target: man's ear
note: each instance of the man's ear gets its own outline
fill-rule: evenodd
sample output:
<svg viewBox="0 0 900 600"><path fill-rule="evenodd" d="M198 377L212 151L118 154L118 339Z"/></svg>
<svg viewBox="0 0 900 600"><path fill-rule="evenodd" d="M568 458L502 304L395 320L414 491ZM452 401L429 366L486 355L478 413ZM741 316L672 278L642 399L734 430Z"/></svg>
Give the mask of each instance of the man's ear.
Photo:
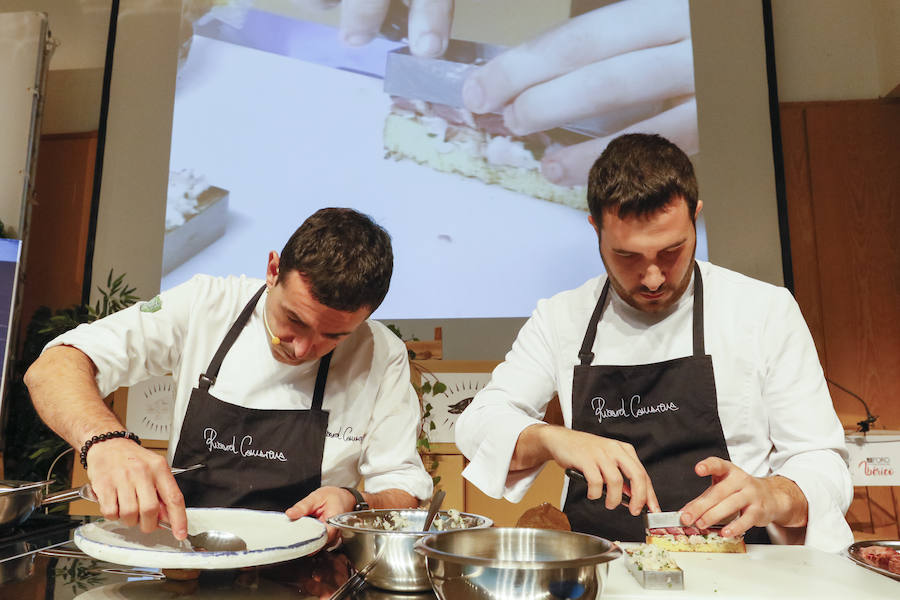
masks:
<svg viewBox="0 0 900 600"><path fill-rule="evenodd" d="M266 270L266 283L270 288L276 285L279 272L279 257L278 253L274 251L269 252Z"/></svg>
<svg viewBox="0 0 900 600"><path fill-rule="evenodd" d="M695 210L694 219L695 223L699 217L700 214L703 206L703 204L702 200L698 200Z"/></svg>
<svg viewBox="0 0 900 600"><path fill-rule="evenodd" d="M598 224L595 221L592 215L588 214L588 220L591 225L599 237L600 232Z"/></svg>

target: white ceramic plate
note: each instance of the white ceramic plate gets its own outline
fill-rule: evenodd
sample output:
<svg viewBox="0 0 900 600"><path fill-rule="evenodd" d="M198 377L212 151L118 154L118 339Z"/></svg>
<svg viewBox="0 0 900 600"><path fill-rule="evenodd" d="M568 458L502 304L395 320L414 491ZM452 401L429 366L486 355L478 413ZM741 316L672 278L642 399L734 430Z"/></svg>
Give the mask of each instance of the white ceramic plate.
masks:
<svg viewBox="0 0 900 600"><path fill-rule="evenodd" d="M247 544L247 550L235 552L195 552L175 540L169 531L158 529L150 533L142 533L138 527L128 527L117 521L99 521L78 527L74 535L74 542L82 551L96 559L118 564L151 568L226 569L269 564L293 559L313 553L323 547L327 540L324 524L309 516L292 522L284 513L231 508L187 508L189 533L194 534L207 530L219 530L231 532L243 538Z"/></svg>

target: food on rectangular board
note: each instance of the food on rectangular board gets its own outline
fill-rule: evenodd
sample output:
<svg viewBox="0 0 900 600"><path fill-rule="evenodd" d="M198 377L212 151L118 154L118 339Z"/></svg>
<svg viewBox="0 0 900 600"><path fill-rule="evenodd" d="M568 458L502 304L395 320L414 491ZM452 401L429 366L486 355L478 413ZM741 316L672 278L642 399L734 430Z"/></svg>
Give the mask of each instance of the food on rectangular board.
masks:
<svg viewBox="0 0 900 600"><path fill-rule="evenodd" d="M466 110L424 101L393 97L393 105L384 125L383 142L389 158L401 159L406 158L440 171L460 174L537 198L562 204L581 210L587 210L585 186L566 187L554 184L543 176L540 166L541 159L547 150L589 139L579 134L563 130L554 130L552 135L542 132L517 137L505 128L500 115L476 115Z"/></svg>
<svg viewBox="0 0 900 600"><path fill-rule="evenodd" d="M626 551L626 568L645 589L683 589L684 585L683 572L666 550L658 546L650 544L641 544L637 547Z"/></svg>
<svg viewBox="0 0 900 600"><path fill-rule="evenodd" d="M720 528L702 529L694 527L669 527L665 528L655 528L647 530L646 542L669 551L684 552L746 553L746 546L742 537L722 537Z"/></svg>

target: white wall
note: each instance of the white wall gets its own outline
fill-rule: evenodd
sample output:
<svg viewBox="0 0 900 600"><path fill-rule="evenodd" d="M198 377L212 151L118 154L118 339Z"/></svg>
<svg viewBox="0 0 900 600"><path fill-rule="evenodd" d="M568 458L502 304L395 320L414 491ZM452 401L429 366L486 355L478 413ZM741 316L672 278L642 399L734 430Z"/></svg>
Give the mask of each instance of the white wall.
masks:
<svg viewBox="0 0 900 600"><path fill-rule="evenodd" d="M896 0L773 0L773 23L779 98L781 102L801 101L867 99L883 97L900 85L900 3Z"/></svg>
<svg viewBox="0 0 900 600"><path fill-rule="evenodd" d="M42 124L42 134L92 131L98 128L103 70L105 59L111 0L0 0L0 12L39 11L49 14L50 32L59 43L50 64L46 91L47 95Z"/></svg>
<svg viewBox="0 0 900 600"><path fill-rule="evenodd" d="M41 88L46 67L47 23L43 14L32 11L0 14L0 100L0 183L0 218L6 235L21 239L27 230L28 201L32 191L37 131L37 122Z"/></svg>

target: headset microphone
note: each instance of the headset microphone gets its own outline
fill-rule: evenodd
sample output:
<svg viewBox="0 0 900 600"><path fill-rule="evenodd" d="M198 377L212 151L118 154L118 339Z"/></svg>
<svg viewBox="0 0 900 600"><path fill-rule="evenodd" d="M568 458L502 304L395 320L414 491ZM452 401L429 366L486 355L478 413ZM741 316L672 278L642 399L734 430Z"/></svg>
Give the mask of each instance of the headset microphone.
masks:
<svg viewBox="0 0 900 600"><path fill-rule="evenodd" d="M280 338L272 333L272 332L267 321L266 310L265 304L264 302L263 311L263 315L264 325L267 332L270 336L270 340L272 345L279 345L281 342Z"/></svg>

